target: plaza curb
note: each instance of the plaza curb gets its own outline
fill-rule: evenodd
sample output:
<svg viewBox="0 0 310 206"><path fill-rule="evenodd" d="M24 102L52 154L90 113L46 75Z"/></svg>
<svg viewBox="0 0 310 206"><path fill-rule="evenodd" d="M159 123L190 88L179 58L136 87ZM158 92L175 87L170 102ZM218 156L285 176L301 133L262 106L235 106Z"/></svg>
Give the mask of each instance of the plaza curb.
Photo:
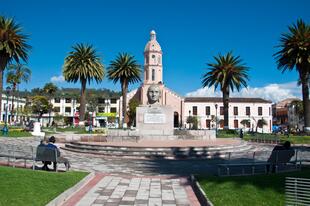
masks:
<svg viewBox="0 0 310 206"><path fill-rule="evenodd" d="M190 182L193 190L200 204L206 206L214 206L213 204L208 198L202 188L198 181L196 179L194 175L191 175L190 178Z"/></svg>
<svg viewBox="0 0 310 206"><path fill-rule="evenodd" d="M90 181L92 180L96 173L92 172L89 174L76 184L62 193L47 204L45 205L48 206L57 206L61 205L68 199L73 195L81 188L85 185Z"/></svg>

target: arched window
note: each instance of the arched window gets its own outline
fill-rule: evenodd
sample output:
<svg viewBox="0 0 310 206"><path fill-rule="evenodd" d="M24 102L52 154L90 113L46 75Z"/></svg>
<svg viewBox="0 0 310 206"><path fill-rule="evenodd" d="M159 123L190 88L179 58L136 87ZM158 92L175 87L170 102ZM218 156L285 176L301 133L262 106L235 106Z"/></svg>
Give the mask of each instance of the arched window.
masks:
<svg viewBox="0 0 310 206"><path fill-rule="evenodd" d="M152 69L152 81L155 81L155 69Z"/></svg>

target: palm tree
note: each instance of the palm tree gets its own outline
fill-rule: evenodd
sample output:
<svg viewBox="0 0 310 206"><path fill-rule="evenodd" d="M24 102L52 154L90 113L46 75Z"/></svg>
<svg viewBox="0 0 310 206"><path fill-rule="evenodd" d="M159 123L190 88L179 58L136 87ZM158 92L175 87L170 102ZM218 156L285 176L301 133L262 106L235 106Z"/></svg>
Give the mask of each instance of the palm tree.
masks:
<svg viewBox="0 0 310 206"><path fill-rule="evenodd" d="M240 58L240 56L234 57L231 52L229 52L223 56L220 54L214 57L216 63L210 63L206 64L209 66L207 73L204 74L202 78L202 83L203 87L209 87L214 86L215 90L220 84L220 88L223 95L224 115L224 129L229 129L229 115L228 111L229 107L229 102L230 90L234 91L235 87L239 91L242 85L247 88L248 73L247 72L249 68L245 66Z"/></svg>
<svg viewBox="0 0 310 206"><path fill-rule="evenodd" d="M101 60L96 51L92 45L77 44L72 47L73 49L65 59L64 67L63 70L63 74L66 81L75 83L80 80L81 85L80 108L79 115L80 121L84 121L85 116L86 94L86 86L87 82L90 83L94 79L98 83L102 81L104 77L104 66L101 62Z"/></svg>
<svg viewBox="0 0 310 206"><path fill-rule="evenodd" d="M107 72L108 74L108 78L113 81L114 85L115 84L119 81L121 85L122 95L123 100L122 105L122 115L123 119L121 123L121 128L124 122L126 113L127 97L128 85L131 84L136 83L141 81L141 73L140 64L139 66L133 56L127 53L120 53L115 60L111 61L110 65Z"/></svg>
<svg viewBox="0 0 310 206"><path fill-rule="evenodd" d="M20 64L10 64L7 69L6 80L7 83L12 85L12 111L11 109L12 115L11 115L13 118L14 110L14 99L16 91L18 92L18 85L24 82L26 83L30 81L31 75L31 71L26 65ZM16 116L16 120L18 118L17 114ZM17 110L18 112L18 107Z"/></svg>
<svg viewBox="0 0 310 206"><path fill-rule="evenodd" d="M299 75L299 79L301 83L302 87L302 91L304 114L304 129L306 132L310 132L310 108L309 91L310 57L310 25L305 23L303 20L299 19L296 24L292 24L292 25L288 27L289 31L288 33L283 33L280 40L280 50L274 54L277 62L277 68L283 72L287 71L291 71L295 68Z"/></svg>
<svg viewBox="0 0 310 206"><path fill-rule="evenodd" d="M3 16L0 16L0 94L2 94L3 88L3 75L4 71L8 64L12 62L14 60L18 63L22 60L26 63L28 58L28 53L31 48L32 47L25 43L28 38L28 36L21 33L22 29L20 25L15 22L13 18L7 18ZM0 110L1 112L2 99L2 95L0 95Z"/></svg>
<svg viewBox="0 0 310 206"><path fill-rule="evenodd" d="M43 86L43 91L44 91L46 95L48 95L49 102L51 105L51 99L55 97L56 91L57 93L58 88L55 84L51 83L46 83L44 87ZM48 125L50 125L51 115L52 108L50 108L49 112L48 110L49 114L49 120Z"/></svg>

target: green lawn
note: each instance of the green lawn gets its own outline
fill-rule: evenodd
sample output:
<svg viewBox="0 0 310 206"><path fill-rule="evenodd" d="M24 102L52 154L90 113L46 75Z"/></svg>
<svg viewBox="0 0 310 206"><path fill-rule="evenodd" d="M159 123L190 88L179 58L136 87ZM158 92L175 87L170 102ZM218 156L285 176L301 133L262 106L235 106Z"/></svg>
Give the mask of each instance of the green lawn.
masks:
<svg viewBox="0 0 310 206"><path fill-rule="evenodd" d="M213 177L215 176L205 177L199 176L198 180L210 201L216 206L281 206L285 204L285 193L284 189L285 181L285 177L289 176L290 177L301 177L310 178L310 169L306 169L296 172L284 173L268 175L249 176L235 177Z"/></svg>
<svg viewBox="0 0 310 206"><path fill-rule="evenodd" d="M0 206L17 206L21 205L26 206L41 206L45 205L60 194L77 183L83 178L88 174L84 172L58 172L60 173L41 171L35 171L27 169L22 169L7 167L0 167Z"/></svg>
<svg viewBox="0 0 310 206"><path fill-rule="evenodd" d="M9 135L3 135L2 131L0 131L0 137L30 137L33 135L29 132L25 131L10 131L10 128L8 134Z"/></svg>
<svg viewBox="0 0 310 206"><path fill-rule="evenodd" d="M287 135L277 135L276 137L280 138L281 142L288 141L289 141L293 144L310 144L310 136L293 135L291 134L288 139ZM226 131L220 130L219 129L217 138L230 138L239 137L239 134L236 132L232 130ZM256 133L255 136L245 133L244 136L244 140L249 140L254 137L275 137L275 135L273 134L266 134Z"/></svg>

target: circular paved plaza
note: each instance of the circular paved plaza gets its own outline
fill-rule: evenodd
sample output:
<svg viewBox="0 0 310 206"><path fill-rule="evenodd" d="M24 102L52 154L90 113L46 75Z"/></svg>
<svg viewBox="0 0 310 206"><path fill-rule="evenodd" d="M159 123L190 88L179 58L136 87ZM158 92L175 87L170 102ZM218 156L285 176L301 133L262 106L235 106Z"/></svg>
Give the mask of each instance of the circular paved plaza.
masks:
<svg viewBox="0 0 310 206"><path fill-rule="evenodd" d="M217 160L203 159L178 160L156 159L137 159L117 157L118 158L98 155L78 153L64 150L61 150L62 156L68 158L71 163L71 170L79 170L93 172L94 176L90 182L82 187L80 191L67 200L64 205L94 205L170 205L199 205L199 204L186 178L191 174L215 175L217 171ZM41 142L39 138L30 137L32 138L0 138L0 145L14 144L19 147L36 146ZM251 146L251 151L267 152L272 150L273 145L268 145L249 143ZM218 144L225 145L225 140L219 140ZM144 142L139 145L149 146L149 143ZM60 169L64 169L64 165L59 165ZM131 145L135 145L135 143L124 143ZM57 146L64 147L62 143ZM190 144L194 145L197 143L193 142ZM227 140L230 143L234 140ZM183 143L175 143L180 145ZM162 146L162 143L157 143ZM5 162L5 159L0 160ZM120 145L122 143L115 143Z"/></svg>

